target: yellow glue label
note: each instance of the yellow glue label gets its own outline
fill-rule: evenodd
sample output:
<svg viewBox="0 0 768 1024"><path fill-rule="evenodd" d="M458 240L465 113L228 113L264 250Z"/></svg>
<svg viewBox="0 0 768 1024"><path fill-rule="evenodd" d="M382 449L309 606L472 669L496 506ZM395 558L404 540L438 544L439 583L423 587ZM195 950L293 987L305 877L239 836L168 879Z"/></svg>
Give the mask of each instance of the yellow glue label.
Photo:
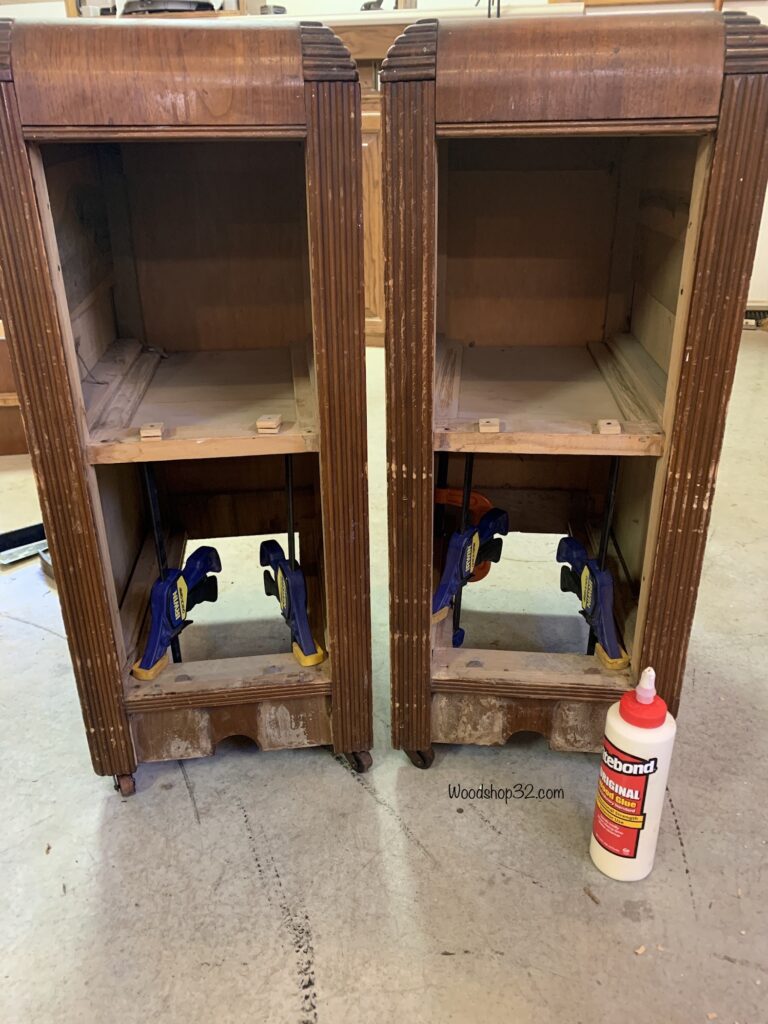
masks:
<svg viewBox="0 0 768 1024"><path fill-rule="evenodd" d="M278 598L281 609L285 610L287 606L287 591L286 580L282 569L277 569Z"/></svg>
<svg viewBox="0 0 768 1024"><path fill-rule="evenodd" d="M581 577L582 601L582 608L588 609L592 606L593 600L593 580L589 569L585 564Z"/></svg>
<svg viewBox="0 0 768 1024"><path fill-rule="evenodd" d="M468 545L465 558L464 575L469 577L474 570L480 546L479 533L475 531L470 545Z"/></svg>
<svg viewBox="0 0 768 1024"><path fill-rule="evenodd" d="M183 576L179 576L173 596L173 600L174 614L178 620L184 620L186 613L188 594L188 588Z"/></svg>

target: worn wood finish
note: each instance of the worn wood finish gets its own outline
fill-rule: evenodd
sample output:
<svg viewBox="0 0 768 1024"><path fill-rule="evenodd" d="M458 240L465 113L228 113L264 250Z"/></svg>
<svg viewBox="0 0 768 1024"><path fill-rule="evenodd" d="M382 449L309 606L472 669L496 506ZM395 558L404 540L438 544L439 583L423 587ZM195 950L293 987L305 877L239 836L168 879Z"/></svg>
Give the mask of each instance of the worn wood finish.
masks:
<svg viewBox="0 0 768 1024"><path fill-rule="evenodd" d="M367 751L372 744L371 669L367 504L367 446L365 420L361 412L365 405L363 254L360 91L357 81L327 81L313 62L314 79L307 83L305 97L309 127L306 154L310 267L315 364L319 393L319 451L328 646L334 682L332 702L334 750L341 752ZM333 60L338 61L338 47L332 43Z"/></svg>
<svg viewBox="0 0 768 1024"><path fill-rule="evenodd" d="M430 631L433 464L432 437L436 267L436 153L434 131L435 73L436 22L408 28L395 44L384 66L384 173L388 470L392 724L392 745L409 750L426 750L430 744Z"/></svg>
<svg viewBox="0 0 768 1024"><path fill-rule="evenodd" d="M659 689L675 713L679 703L723 436L768 171L768 77L764 74L728 74L725 79L720 123L707 196L670 445L670 450L640 661L656 667ZM761 34L762 49L750 55L749 68L757 66L768 73L768 35Z"/></svg>
<svg viewBox="0 0 768 1024"><path fill-rule="evenodd" d="M714 14L662 15L651 17L643 15L484 20L439 23L436 117L438 124L586 120L629 120L716 117L719 107L724 51L722 18Z"/></svg>
<svg viewBox="0 0 768 1024"><path fill-rule="evenodd" d="M241 27L219 24L138 24L122 21L110 24L80 20L77 24L16 23L12 34L13 68L21 119L27 131L38 126L65 127L70 135L77 127L123 127L230 128L253 125L276 127L304 125L303 78L299 37L295 27L262 27L257 31L243 31Z"/></svg>
<svg viewBox="0 0 768 1024"><path fill-rule="evenodd" d="M129 714L132 735L138 759L142 761L160 761L212 756L220 742L231 737L244 737L252 740L262 751L330 745L332 741L330 707L328 696L315 695L290 699L265 699L237 705L205 707L176 707L153 711L136 711Z"/></svg>
<svg viewBox="0 0 768 1024"><path fill-rule="evenodd" d="M342 43L328 30L313 24L274 29L157 24L18 25L13 33L15 82L5 57L11 26L0 24L0 139L5 157L0 169L2 298L39 486L95 771L118 776L127 793L137 760L203 756L229 735L249 735L263 750L327 744L347 754L367 752L372 742L363 324L360 103L356 69ZM180 564L187 539L285 531L286 507L283 453L294 452L294 513L305 569L312 627L330 657L318 669L301 669L291 655L172 665L148 686L127 674L147 631L147 594L158 573L137 461L152 461L156 472L169 564ZM259 434L256 421L267 414L282 419L277 434Z"/></svg>
<svg viewBox="0 0 768 1024"><path fill-rule="evenodd" d="M59 595L94 769L99 774L131 774L136 765L120 691L121 667L98 536L99 529L84 451L84 437L75 407L60 323L31 171L12 83L0 85L0 141L4 156L0 164L0 264L4 322L24 416L31 457L40 488L40 501L49 545L56 568Z"/></svg>
<svg viewBox="0 0 768 1024"><path fill-rule="evenodd" d="M388 358L393 734L395 745L426 755L413 762L428 765L431 742L503 743L515 731L528 728L546 735L554 749L597 749L607 708L649 662L656 667L661 693L677 708L748 281L766 180L768 34L754 18L713 14L452 22L420 22L397 39L384 65ZM628 564L626 576L613 541L608 564L617 576L617 618L632 656L631 669L603 678L590 659L563 655L446 650L445 622L430 629L432 578L432 452L477 452L473 485L515 516L515 529L570 530L594 549L606 488L607 452L623 458L614 526ZM561 195L552 173L583 171L603 178L584 226L568 205L547 222ZM593 258L593 281L550 270L564 258L578 239L580 273ZM622 434L599 432L574 414L598 404ZM450 456L448 486L461 486L461 456ZM517 193L544 212L527 224L529 208L513 199ZM540 308L526 306L538 281L543 282ZM592 359L590 372L566 365L569 359ZM440 157L437 203L433 168L437 139ZM596 381L606 389L598 401L587 398ZM479 429L484 417L499 425L492 434ZM425 715L425 675L429 675L430 709Z"/></svg>
<svg viewBox="0 0 768 1024"><path fill-rule="evenodd" d="M592 702L545 699L527 697L522 699L482 694L438 692L433 698L431 716L432 740L437 743L470 744L485 746L502 746L517 732L534 732L546 736L552 750L587 752L599 752L602 748L606 714L613 700Z"/></svg>

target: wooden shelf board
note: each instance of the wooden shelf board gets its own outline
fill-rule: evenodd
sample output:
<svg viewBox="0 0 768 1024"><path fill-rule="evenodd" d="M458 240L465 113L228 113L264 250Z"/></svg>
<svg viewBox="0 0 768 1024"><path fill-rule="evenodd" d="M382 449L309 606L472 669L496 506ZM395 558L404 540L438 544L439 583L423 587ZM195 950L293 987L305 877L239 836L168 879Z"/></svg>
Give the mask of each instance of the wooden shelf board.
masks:
<svg viewBox="0 0 768 1024"><path fill-rule="evenodd" d="M581 346L465 346L450 342L438 343L435 395L434 450L512 453L662 455L665 438L660 425L665 382L659 379L660 372L634 338L625 335L610 342ZM500 420L499 433L479 433L478 422L483 416ZM615 420L621 424L621 434L599 433L599 420Z"/></svg>
<svg viewBox="0 0 768 1024"><path fill-rule="evenodd" d="M597 701L618 700L631 686L630 669L615 671L606 670L595 657L583 655L454 648L435 648L432 658L432 692L449 693L462 693L512 698Z"/></svg>
<svg viewBox="0 0 768 1024"><path fill-rule="evenodd" d="M328 696L331 692L331 681L326 663L316 667L304 668L298 664L292 654L277 654L170 664L153 681L143 682L129 676L124 687L124 703L128 712L147 712L186 708L205 708L244 704L265 700L299 699L314 696Z"/></svg>
<svg viewBox="0 0 768 1024"><path fill-rule="evenodd" d="M90 433L88 460L93 464L295 453L318 450L307 361L299 348L169 353L165 358L133 342L117 341L88 375L83 387ZM258 434L255 424L260 415L280 415L283 421L277 434ZM141 439L138 429L148 423L163 423L163 435L157 439Z"/></svg>

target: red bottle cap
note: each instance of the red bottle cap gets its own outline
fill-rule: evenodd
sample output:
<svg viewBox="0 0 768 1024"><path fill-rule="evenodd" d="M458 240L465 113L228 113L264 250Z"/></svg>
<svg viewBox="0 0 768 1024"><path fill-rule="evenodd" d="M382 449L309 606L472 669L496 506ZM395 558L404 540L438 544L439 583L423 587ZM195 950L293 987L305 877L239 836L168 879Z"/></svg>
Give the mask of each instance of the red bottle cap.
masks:
<svg viewBox="0 0 768 1024"><path fill-rule="evenodd" d="M623 694L620 701L619 712L622 718L628 723L641 728L655 728L663 725L666 719L667 709L666 702L656 694L650 703L641 703L637 698L635 690L631 690Z"/></svg>

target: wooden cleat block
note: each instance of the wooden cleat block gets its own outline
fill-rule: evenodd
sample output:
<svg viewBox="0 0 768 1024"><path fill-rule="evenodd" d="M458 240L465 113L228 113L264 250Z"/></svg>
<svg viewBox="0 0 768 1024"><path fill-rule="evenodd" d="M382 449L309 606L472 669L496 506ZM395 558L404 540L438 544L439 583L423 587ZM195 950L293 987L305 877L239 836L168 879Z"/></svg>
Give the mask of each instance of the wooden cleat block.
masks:
<svg viewBox="0 0 768 1024"><path fill-rule="evenodd" d="M481 418L479 421L479 432L484 433L500 433L500 420L497 418Z"/></svg>
<svg viewBox="0 0 768 1024"><path fill-rule="evenodd" d="M141 440L157 440L162 439L164 427L163 422L158 422L154 423L150 423L142 424L139 429L139 432Z"/></svg>
<svg viewBox="0 0 768 1024"><path fill-rule="evenodd" d="M602 419L597 421L597 431L599 434L614 435L622 434L621 422L611 419Z"/></svg>
<svg viewBox="0 0 768 1024"><path fill-rule="evenodd" d="M281 428L282 419L282 415L262 415L257 420L257 429L258 433L271 434L277 434Z"/></svg>

